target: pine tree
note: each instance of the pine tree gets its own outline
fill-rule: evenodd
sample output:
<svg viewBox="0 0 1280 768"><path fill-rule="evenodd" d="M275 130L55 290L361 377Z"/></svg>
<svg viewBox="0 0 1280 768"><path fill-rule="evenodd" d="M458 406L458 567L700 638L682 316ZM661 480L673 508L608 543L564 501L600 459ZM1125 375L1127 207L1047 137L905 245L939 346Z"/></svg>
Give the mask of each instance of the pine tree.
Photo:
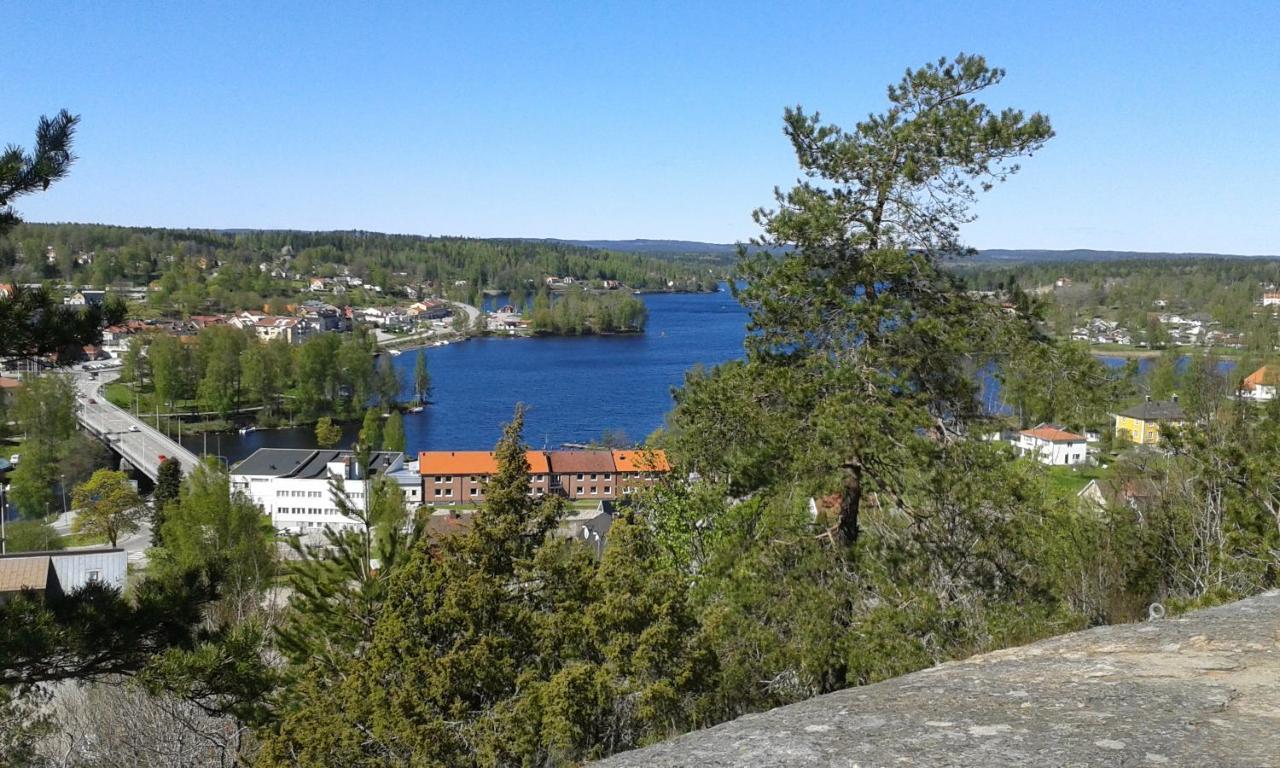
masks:
<svg viewBox="0 0 1280 768"><path fill-rule="evenodd" d="M432 384L430 374L428 370L425 352L421 347L417 353L414 372L414 382L416 404L423 405L430 396Z"/></svg>

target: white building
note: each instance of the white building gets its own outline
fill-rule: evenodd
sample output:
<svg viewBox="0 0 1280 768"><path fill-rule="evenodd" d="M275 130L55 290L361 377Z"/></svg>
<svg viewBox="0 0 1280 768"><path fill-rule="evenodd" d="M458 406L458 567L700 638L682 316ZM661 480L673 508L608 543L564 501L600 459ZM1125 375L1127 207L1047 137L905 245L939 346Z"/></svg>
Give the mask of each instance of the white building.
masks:
<svg viewBox="0 0 1280 768"><path fill-rule="evenodd" d="M1277 393L1277 386L1280 382L1280 371L1276 371L1275 366L1263 366L1245 378L1242 382L1239 395L1242 399L1251 400L1257 402L1267 402L1275 398Z"/></svg>
<svg viewBox="0 0 1280 768"><path fill-rule="evenodd" d="M1041 424L1037 427L1019 432L1017 440L1014 444L1021 456L1029 456L1046 465L1075 465L1083 463L1087 456L1087 438L1050 424Z"/></svg>
<svg viewBox="0 0 1280 768"><path fill-rule="evenodd" d="M230 479L232 490L244 494L268 515L277 530L298 533L321 531L327 526L337 530L358 528L360 521L340 514L330 489L330 479L338 479L353 507L364 510L366 494L373 488L370 481L380 476L392 477L404 493L407 509L416 509L421 502L421 479L415 465L406 466L403 453L379 452L371 453L368 477L361 477L351 451L262 448L231 469Z"/></svg>
<svg viewBox="0 0 1280 768"><path fill-rule="evenodd" d="M1264 292L1262 300L1262 306L1280 306L1280 291L1269 291Z"/></svg>

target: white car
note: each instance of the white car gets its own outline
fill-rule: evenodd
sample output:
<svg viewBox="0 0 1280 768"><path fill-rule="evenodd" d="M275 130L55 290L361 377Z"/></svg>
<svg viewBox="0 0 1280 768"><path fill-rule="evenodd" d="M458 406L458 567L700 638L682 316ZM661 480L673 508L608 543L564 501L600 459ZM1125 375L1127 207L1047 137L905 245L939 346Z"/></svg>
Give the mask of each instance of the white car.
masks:
<svg viewBox="0 0 1280 768"><path fill-rule="evenodd" d="M134 425L130 425L128 429L129 432L140 432L140 430L138 426Z"/></svg>

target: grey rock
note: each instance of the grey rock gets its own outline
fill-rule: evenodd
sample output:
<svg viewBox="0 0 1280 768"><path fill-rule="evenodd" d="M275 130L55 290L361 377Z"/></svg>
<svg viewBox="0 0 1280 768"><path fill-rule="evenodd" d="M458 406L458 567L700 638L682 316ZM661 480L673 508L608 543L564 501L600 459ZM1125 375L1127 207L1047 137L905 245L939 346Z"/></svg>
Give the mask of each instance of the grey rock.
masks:
<svg viewBox="0 0 1280 768"><path fill-rule="evenodd" d="M1052 767L1085 766L1183 766L1237 768L1280 767L1280 592L1272 592L1238 602L1146 623L1100 627L942 665L888 681L850 689L749 716L595 763L600 768L657 768L667 766L774 766L864 768L912 766Z"/></svg>

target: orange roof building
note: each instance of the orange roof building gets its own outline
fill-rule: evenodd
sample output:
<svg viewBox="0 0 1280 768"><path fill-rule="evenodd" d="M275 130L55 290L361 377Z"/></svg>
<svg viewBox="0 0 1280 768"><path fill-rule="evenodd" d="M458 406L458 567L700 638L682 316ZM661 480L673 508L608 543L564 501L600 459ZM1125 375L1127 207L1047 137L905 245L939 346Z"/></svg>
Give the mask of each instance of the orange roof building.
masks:
<svg viewBox="0 0 1280 768"><path fill-rule="evenodd" d="M1070 432L1051 424L1041 424L1034 428L1026 430L1022 430L1020 434L1038 440L1051 443L1065 443L1086 442L1086 437Z"/></svg>
<svg viewBox="0 0 1280 768"><path fill-rule="evenodd" d="M670 466L664 450L650 450L638 449L636 450L612 450L612 457L617 471L623 473L650 472L670 472Z"/></svg>
<svg viewBox="0 0 1280 768"><path fill-rule="evenodd" d="M491 475L497 473L497 461L494 453L486 451L424 451L419 453L419 475L426 476L468 475ZM548 474L549 464L545 453L529 450L525 454L532 474Z"/></svg>

